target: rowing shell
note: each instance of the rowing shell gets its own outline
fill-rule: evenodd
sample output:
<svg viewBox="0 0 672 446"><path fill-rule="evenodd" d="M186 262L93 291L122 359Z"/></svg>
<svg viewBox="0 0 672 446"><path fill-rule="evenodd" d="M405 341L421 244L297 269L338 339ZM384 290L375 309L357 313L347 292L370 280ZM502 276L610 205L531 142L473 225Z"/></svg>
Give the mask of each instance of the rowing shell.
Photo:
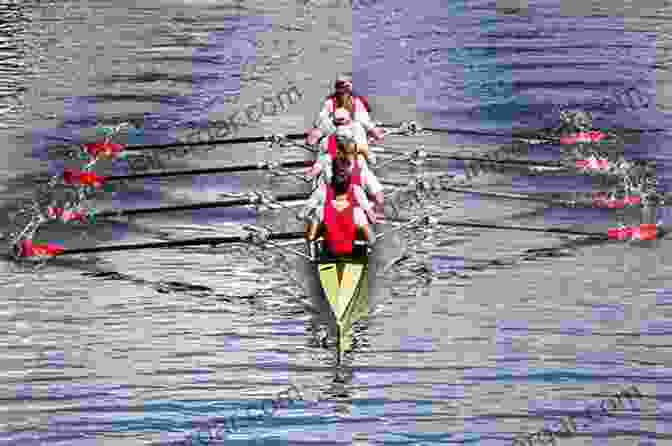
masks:
<svg viewBox="0 0 672 446"><path fill-rule="evenodd" d="M368 310L369 278L369 266L368 243L356 240L352 255L335 257L328 254L325 241L322 239L317 242L315 251L316 259L312 262L319 281L323 296L328 304L335 321L337 330L336 334L339 363L343 352L350 350L352 343L352 324L360 318Z"/></svg>
<svg viewBox="0 0 672 446"><path fill-rule="evenodd" d="M328 303L337 326L337 342L339 354L350 349L352 337L352 324L358 320L368 307L369 287L369 257L366 243L358 250L356 249L353 256L333 258L327 255L323 248L321 254L314 263L324 297Z"/></svg>

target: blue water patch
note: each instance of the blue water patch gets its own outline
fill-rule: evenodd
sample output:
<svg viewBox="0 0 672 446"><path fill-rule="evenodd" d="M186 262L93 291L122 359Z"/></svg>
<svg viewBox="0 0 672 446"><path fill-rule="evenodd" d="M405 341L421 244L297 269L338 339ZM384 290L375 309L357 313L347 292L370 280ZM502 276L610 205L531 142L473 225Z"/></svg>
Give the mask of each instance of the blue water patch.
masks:
<svg viewBox="0 0 672 446"><path fill-rule="evenodd" d="M277 321L272 324L271 331L271 336L305 336L306 331L304 322L298 321Z"/></svg>
<svg viewBox="0 0 672 446"><path fill-rule="evenodd" d="M601 321L624 321L625 313L625 306L620 304L592 304L592 315L594 320Z"/></svg>
<svg viewBox="0 0 672 446"><path fill-rule="evenodd" d="M640 335L645 336L669 336L672 332L672 320L651 320L647 321L643 321L640 326Z"/></svg>
<svg viewBox="0 0 672 446"><path fill-rule="evenodd" d="M561 321L559 331L560 334L572 336L593 336L593 328L590 322L578 319L572 319L568 320Z"/></svg>
<svg viewBox="0 0 672 446"><path fill-rule="evenodd" d="M429 337L405 336L400 338L399 346L400 352L429 352L434 351L433 339Z"/></svg>
<svg viewBox="0 0 672 446"><path fill-rule="evenodd" d="M465 386L462 384L432 384L432 397L438 400L442 401L463 400L465 397Z"/></svg>
<svg viewBox="0 0 672 446"><path fill-rule="evenodd" d="M492 381L499 383L512 383L516 382L535 383L552 383L556 384L565 383L590 383L605 380L593 369L586 369L576 368L572 369L531 367L527 365L522 365L516 368L507 368L503 367L493 368L473 368L465 371L463 377L467 383L481 383Z"/></svg>
<svg viewBox="0 0 672 446"><path fill-rule="evenodd" d="M143 188L127 191L120 191L114 194L112 201L115 208L139 208L145 206L158 206L162 198L161 185L158 179L149 178L142 181Z"/></svg>
<svg viewBox="0 0 672 446"><path fill-rule="evenodd" d="M226 192L235 193L240 191L240 177L236 176L219 174L221 175L209 175L194 175L192 182L192 187L194 191L203 192L209 192L213 191L225 193Z"/></svg>
<svg viewBox="0 0 672 446"><path fill-rule="evenodd" d="M200 225L205 224L224 223L257 224L258 213L253 209L246 207L221 207L223 208L202 209L189 211L192 223Z"/></svg>
<svg viewBox="0 0 672 446"><path fill-rule="evenodd" d="M464 257L456 256L452 256L436 255L432 257L432 271L437 274L455 272L463 272L465 265L465 261Z"/></svg>
<svg viewBox="0 0 672 446"><path fill-rule="evenodd" d="M668 225L672 225L672 207L668 206L664 206L666 207L657 207L656 210L656 221L660 221Z"/></svg>
<svg viewBox="0 0 672 446"><path fill-rule="evenodd" d="M63 369L65 366L65 353L62 351L47 351L42 353L46 362L47 368L52 368Z"/></svg>
<svg viewBox="0 0 672 446"><path fill-rule="evenodd" d="M597 369L601 368L608 369L615 367L624 368L626 363L624 352L608 351L581 351L576 353L576 363L577 367L593 368Z"/></svg>
<svg viewBox="0 0 672 446"><path fill-rule="evenodd" d="M591 192L595 191L594 181L591 177L572 175L543 176L511 176L511 187L513 192L541 193L556 192Z"/></svg>
<svg viewBox="0 0 672 446"><path fill-rule="evenodd" d="M196 384L200 384L209 382L210 376L213 372L210 370L201 368L197 368L191 370L192 378L192 383Z"/></svg>
<svg viewBox="0 0 672 446"><path fill-rule="evenodd" d="M219 351L226 351L239 352L241 349L241 341L240 337L236 336L224 336L219 347Z"/></svg>
<svg viewBox="0 0 672 446"><path fill-rule="evenodd" d="M672 289L661 289L657 291L656 296L656 305L661 306L665 306L672 305Z"/></svg>
<svg viewBox="0 0 672 446"><path fill-rule="evenodd" d="M591 208L575 208L553 207L544 210L543 215L544 223L550 225L583 225L606 224L609 225L591 232L598 232L603 228L605 234L608 227L612 227L616 226L612 215L609 209Z"/></svg>

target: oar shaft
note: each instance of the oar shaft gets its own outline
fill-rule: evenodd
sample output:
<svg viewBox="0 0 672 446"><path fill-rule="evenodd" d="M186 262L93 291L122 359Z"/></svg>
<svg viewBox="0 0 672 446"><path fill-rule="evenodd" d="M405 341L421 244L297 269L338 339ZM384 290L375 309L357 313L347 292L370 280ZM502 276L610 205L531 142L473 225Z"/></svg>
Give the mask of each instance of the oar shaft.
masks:
<svg viewBox="0 0 672 446"><path fill-rule="evenodd" d="M266 142L272 140L272 136L261 136L257 137L244 137L228 139L190 142L183 142L164 144L138 145L125 147L124 151L158 150L177 147L189 147L213 145L223 145L240 144ZM292 134L284 135L284 137L291 140L302 139L306 137L306 133L301 133L297 134Z"/></svg>
<svg viewBox="0 0 672 446"><path fill-rule="evenodd" d="M246 238L237 236L232 236L228 237L216 237L198 238L187 240L181 240L162 242L154 242L134 244L102 246L89 248L71 249L67 249L58 254L58 256L68 255L102 253L103 252L126 251L149 249L157 249L176 248L194 246L202 246L207 245L214 246L223 244L240 243L246 242ZM287 233L270 234L269 240L293 240L304 236L303 232L291 232Z"/></svg>
<svg viewBox="0 0 672 446"><path fill-rule="evenodd" d="M254 204L254 200L246 198L232 200L195 203L184 205L162 207L148 208L125 209L105 211L96 214L97 218L114 217L131 216L135 215L164 213L204 209L221 208L242 206ZM274 200L280 202L302 200L309 198L309 194L303 193L291 194L274 197Z"/></svg>
<svg viewBox="0 0 672 446"><path fill-rule="evenodd" d="M454 134L496 137L505 137L529 139L534 139L554 141L560 139L552 136L546 136L532 135L528 136L521 133L512 132L510 133L498 133L456 128L437 128L421 127L421 131L426 131L434 133ZM402 123L392 123L388 124L381 124L380 127L385 128L400 128ZM547 131L550 129L542 129L538 131Z"/></svg>
<svg viewBox="0 0 672 446"><path fill-rule="evenodd" d="M554 161L517 160L515 159L498 159L479 157L475 157L461 156L431 152L426 152L427 158L434 159L443 159L461 161L470 161L494 164L503 164L522 165L536 167L544 167L565 168L569 165ZM413 152L405 152L385 149L385 154L400 156L412 156Z"/></svg>
<svg viewBox="0 0 672 446"><path fill-rule="evenodd" d="M112 176L106 178L106 182L115 181L126 181L150 178L161 178L183 176L190 176L212 174L230 173L259 170L268 170L270 165L264 164L246 164L248 165L229 166L217 168L195 169L176 171L166 171L148 172L140 174L136 174ZM285 168L289 169L294 168L308 167L314 163L314 161L303 160L301 161L288 162L276 165L279 168Z"/></svg>
<svg viewBox="0 0 672 446"><path fill-rule="evenodd" d="M568 200L562 200L548 199L526 195L520 194L505 193L489 191L483 191L475 189L455 187L443 186L442 189L446 191L460 193L477 195L486 197L501 198L515 200L538 202L547 204L565 206L574 206L578 203L574 201Z"/></svg>
<svg viewBox="0 0 672 446"><path fill-rule="evenodd" d="M602 233L594 233L579 231L575 231L559 228L540 228L517 226L506 226L493 224L464 222L458 221L448 221L440 220L437 224L448 226L461 227L468 227L490 229L510 230L534 232L551 233L595 237L606 239L608 239L608 236Z"/></svg>

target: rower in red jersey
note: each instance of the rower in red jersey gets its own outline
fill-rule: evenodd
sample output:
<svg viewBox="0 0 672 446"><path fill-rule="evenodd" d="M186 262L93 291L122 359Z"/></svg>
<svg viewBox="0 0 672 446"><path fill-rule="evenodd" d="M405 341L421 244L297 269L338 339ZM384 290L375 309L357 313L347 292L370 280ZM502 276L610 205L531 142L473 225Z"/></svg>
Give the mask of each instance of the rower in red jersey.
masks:
<svg viewBox="0 0 672 446"><path fill-rule="evenodd" d="M334 137L334 145L330 145L328 153L322 153L314 166L310 168L310 176L321 174L317 181L315 192L308 201L302 215L320 214L322 204L326 198L326 186L331 183L335 170L336 160L340 159L356 177L357 181L353 182L353 187L359 199L360 206L365 212L371 223L381 223L384 219L384 196L382 186L376 177L368 167L367 163L362 155L357 153L357 145L353 139L351 133L346 129L341 129ZM322 220L321 215L320 218L312 218L311 220Z"/></svg>
<svg viewBox="0 0 672 446"><path fill-rule="evenodd" d="M374 141L378 142L382 140L384 133L382 129L375 126L370 117L370 107L366 98L362 96L354 95L352 88L352 82L349 76L339 76L334 85L335 92L327 97L313 129L309 131L306 141L307 144L312 145L316 144L324 134L328 134L333 133L334 127L335 113L337 109L342 108L346 109L352 116L354 121L359 122Z"/></svg>
<svg viewBox="0 0 672 446"><path fill-rule="evenodd" d="M356 174L348 174L346 165L338 168L333 177L331 184L327 186L327 198L324 206L323 221L310 227L307 233L307 238L309 242L314 240L323 234L329 253L334 256L345 256L353 254L354 241L358 239L369 241L371 236L366 215L358 204L353 188L353 183L357 181ZM341 164L340 159L337 164Z"/></svg>

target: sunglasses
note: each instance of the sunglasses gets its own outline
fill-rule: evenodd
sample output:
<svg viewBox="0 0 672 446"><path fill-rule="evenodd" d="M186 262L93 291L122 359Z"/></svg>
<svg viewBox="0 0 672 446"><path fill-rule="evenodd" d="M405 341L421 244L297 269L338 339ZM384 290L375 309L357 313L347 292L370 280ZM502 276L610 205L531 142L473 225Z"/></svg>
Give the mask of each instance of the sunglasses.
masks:
<svg viewBox="0 0 672 446"><path fill-rule="evenodd" d="M345 82L336 82L335 85L335 90L338 92L350 92L352 87L353 86L349 83Z"/></svg>

